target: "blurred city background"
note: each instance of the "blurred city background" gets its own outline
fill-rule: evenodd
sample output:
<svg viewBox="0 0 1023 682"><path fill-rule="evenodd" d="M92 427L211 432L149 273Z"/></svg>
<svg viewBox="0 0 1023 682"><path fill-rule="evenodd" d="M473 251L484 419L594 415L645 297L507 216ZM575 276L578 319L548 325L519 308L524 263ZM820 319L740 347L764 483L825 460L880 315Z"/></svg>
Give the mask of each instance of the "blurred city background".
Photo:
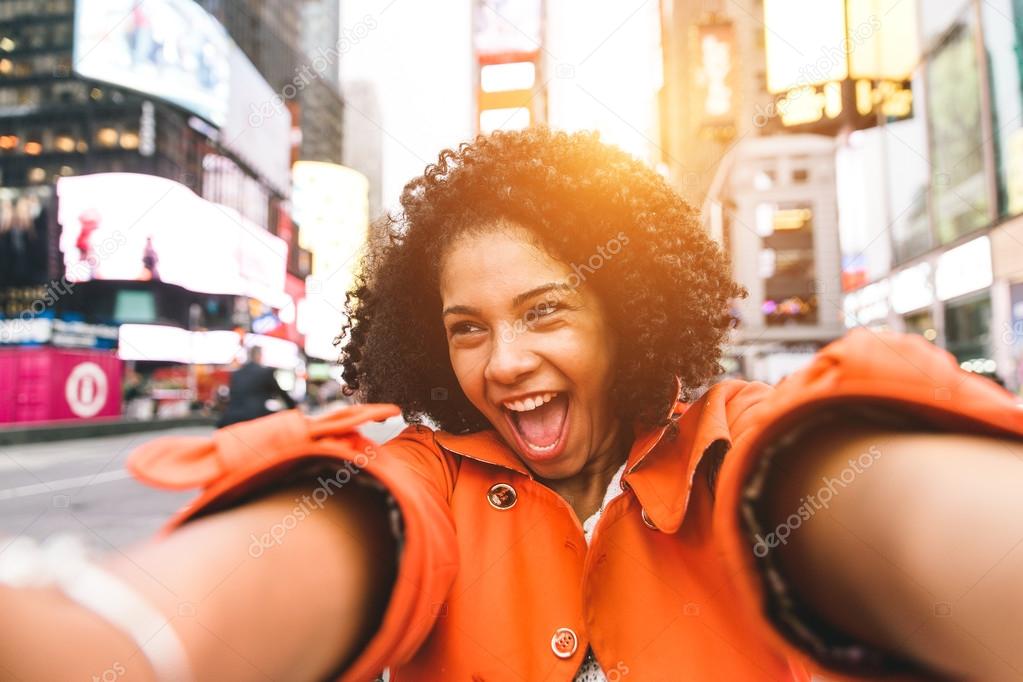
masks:
<svg viewBox="0 0 1023 682"><path fill-rule="evenodd" d="M375 237L371 221L396 207L402 186L447 148L481 133L542 123L566 130L591 129L648 163L701 212L706 228L731 256L735 278L749 289L726 358L727 375L774 382L807 363L814 352L855 325L915 333L950 351L965 370L982 373L1019 393L1023 371L1023 0L441 0L0 0L0 532L42 535L69 526L115 546L145 534L188 496L156 495L131 481L122 467L125 453L158 430L206 434L222 409L230 374L256 346L284 391L312 411L341 399L334 338L343 324L342 303L362 246ZM401 426L391 423L373 434L381 439Z"/></svg>

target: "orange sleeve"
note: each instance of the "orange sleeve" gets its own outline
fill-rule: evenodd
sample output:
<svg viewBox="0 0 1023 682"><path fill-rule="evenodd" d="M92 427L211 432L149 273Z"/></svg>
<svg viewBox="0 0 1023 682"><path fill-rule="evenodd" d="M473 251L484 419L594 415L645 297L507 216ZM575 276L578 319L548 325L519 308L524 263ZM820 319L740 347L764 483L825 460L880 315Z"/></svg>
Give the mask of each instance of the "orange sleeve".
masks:
<svg viewBox="0 0 1023 682"><path fill-rule="evenodd" d="M909 664L834 632L824 633L802 614L766 551L758 551L762 531L755 510L762 480L773 453L817 411L828 406L861 407L883 415L892 415L935 430L981 433L1006 437L1023 437L1023 412L1015 397L989 380L961 370L952 356L919 337L858 329L820 351L809 366L785 379L774 390L754 384L724 389L726 402L718 412L718 421L726 420L730 447L718 474L713 524L715 536L739 597L739 610L759 636L774 642L788 657L794 671L825 673L829 679L919 679L920 671Z"/></svg>
<svg viewBox="0 0 1023 682"><path fill-rule="evenodd" d="M311 465L324 464L330 466L334 476L320 476L317 490L324 489L327 496L352 481L380 486L390 494L401 516L400 560L398 574L380 628L361 653L339 679L343 682L373 680L385 667L409 661L429 633L455 576L458 560L454 529L448 503L458 463L434 443L432 430L414 425L383 445L377 445L360 435L356 427L362 423L399 414L394 405L355 405L313 420L291 410L217 430L212 437L170 437L153 440L133 452L126 465L136 478L151 485L170 489L203 488L198 498L174 515L157 535L165 536L186 522L239 504L271 489L287 477Z"/></svg>

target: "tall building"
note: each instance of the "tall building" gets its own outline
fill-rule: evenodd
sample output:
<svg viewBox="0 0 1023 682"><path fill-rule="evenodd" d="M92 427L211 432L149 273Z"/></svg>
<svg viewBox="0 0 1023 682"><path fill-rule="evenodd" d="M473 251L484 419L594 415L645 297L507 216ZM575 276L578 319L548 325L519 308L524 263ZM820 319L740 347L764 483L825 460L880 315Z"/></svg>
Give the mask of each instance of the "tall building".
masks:
<svg viewBox="0 0 1023 682"><path fill-rule="evenodd" d="M846 324L917 333L950 351L963 368L999 378L1017 392L1023 385L1023 117L1023 67L1020 62L1023 7L1017 0L953 1L921 0L917 29L920 37L912 76L913 116L849 136L840 151L845 170L840 207L849 218L843 221L842 239ZM871 198L871 211L859 209L863 197Z"/></svg>
<svg viewBox="0 0 1023 682"><path fill-rule="evenodd" d="M836 191L834 141L821 135L785 135L751 136L735 144L708 195L704 218L712 234L720 240L731 258L735 276L750 294L735 305L739 324L733 335L730 357L734 369L754 379L775 383L807 362L818 349L843 334Z"/></svg>
<svg viewBox="0 0 1023 682"><path fill-rule="evenodd" d="M799 150L808 133L823 136L833 145L837 211L838 253L818 253L813 294L820 314L839 309L843 328L862 327L916 333L950 351L962 368L998 378L1015 391L1023 385L1023 269L1023 68L1019 26L1023 23L1023 6L1016 0L920 0L916 2L851 0L805 3L777 0L713 5L714 13L704 14L701 2L678 0L671 3L673 56L667 56L668 83L678 86L666 99L665 145L672 157L672 179L705 205L708 224L727 241L733 258L747 251L734 241L763 239L758 230L735 230L736 207L746 202L738 177L761 172L760 163L750 164L749 147L768 136L782 139L771 163L816 164L815 157ZM757 282L751 262L736 258L736 277ZM841 271L839 283L826 276L837 262ZM777 178L761 177L761 187L777 185ZM705 159L716 169L708 182ZM774 305L765 297L764 315Z"/></svg>
<svg viewBox="0 0 1023 682"><path fill-rule="evenodd" d="M301 23L300 37L303 54L312 56L326 53L331 50L339 50L341 35L340 0L307 0L300 5ZM321 78L340 93L340 69L335 59L333 68L327 69L321 74Z"/></svg>
<svg viewBox="0 0 1023 682"><path fill-rule="evenodd" d="M229 33L278 94L289 104L301 132L298 157L305 160L341 163L343 136L343 102L339 87L339 62L340 56L338 0L197 0L200 4L221 21Z"/></svg>
<svg viewBox="0 0 1023 682"><path fill-rule="evenodd" d="M249 60L217 20L191 0L151 0L143 5L129 0L0 0L0 355L5 379L36 387L16 405L1 397L0 421L111 416L119 413L122 375L161 388L151 414L170 415L211 398L209 377L234 359L239 343L264 345L272 364L292 371L303 363L292 316L310 265L289 218L292 117L263 73ZM252 35L272 35L258 23L266 16L251 23ZM33 380L42 371L51 381Z"/></svg>
<svg viewBox="0 0 1023 682"><path fill-rule="evenodd" d="M301 46L309 66L317 76L299 95L302 111L302 139L300 156L302 160L341 163L344 137L344 103L340 89L340 71L339 60L343 51L340 33L339 0L306 0L300 6L301 20Z"/></svg>
<svg viewBox="0 0 1023 682"><path fill-rule="evenodd" d="M808 362L816 350L842 333L834 157L835 143L831 138L812 134L793 135L780 131L767 81L763 2L747 0L727 4L702 0L668 0L661 5L665 79L661 97L660 149L670 182L688 202L702 208L707 229L720 242L732 262L734 278L748 289L749 297L737 303L738 322L725 362L727 370L757 380L776 381Z"/></svg>
<svg viewBox="0 0 1023 682"><path fill-rule="evenodd" d="M766 112L770 110L771 96L767 91L762 1L714 2L706 0L664 0L661 17L664 63L664 84L660 101L660 150L671 182L687 201L699 206L704 200L720 163L740 140L768 134Z"/></svg>
<svg viewBox="0 0 1023 682"><path fill-rule="evenodd" d="M382 196L383 174L383 135L379 122L383 119L378 93L374 83L364 80L347 81L345 92L346 105L344 119L344 133L343 164L361 173L368 179L368 198L369 217L371 221L379 218L383 213Z"/></svg>
<svg viewBox="0 0 1023 682"><path fill-rule="evenodd" d="M280 92L281 88L290 81L302 62L302 20L300 3L287 0L197 0L198 4L216 18L276 91Z"/></svg>

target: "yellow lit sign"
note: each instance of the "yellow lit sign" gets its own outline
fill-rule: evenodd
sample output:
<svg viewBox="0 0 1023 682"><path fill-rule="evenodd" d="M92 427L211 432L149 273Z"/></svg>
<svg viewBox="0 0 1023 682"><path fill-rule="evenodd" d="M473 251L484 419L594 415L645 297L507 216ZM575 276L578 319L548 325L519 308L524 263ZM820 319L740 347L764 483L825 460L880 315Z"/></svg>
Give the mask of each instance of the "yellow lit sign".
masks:
<svg viewBox="0 0 1023 682"><path fill-rule="evenodd" d="M858 80L856 84L856 104L857 112L864 116L872 115L879 110L884 117L899 119L909 116L912 112L912 91L906 84L889 81L882 81L875 83L868 80Z"/></svg>
<svg viewBox="0 0 1023 682"><path fill-rule="evenodd" d="M784 127L806 126L811 132L833 133L842 128L862 129L874 125L878 114L893 120L912 115L913 96L908 83L921 57L916 25L916 3L899 0L816 0L811 3L800 0L764 0L765 40L768 91L777 95L776 112Z"/></svg>
<svg viewBox="0 0 1023 682"><path fill-rule="evenodd" d="M796 230L803 228L812 218L812 211L808 208L796 208L794 209L779 209L774 212L773 221L773 227L775 231Z"/></svg>
<svg viewBox="0 0 1023 682"><path fill-rule="evenodd" d="M840 83L827 83L823 88L813 87L805 87L792 90L779 99L777 108L783 125L788 126L803 125L819 121L825 118L834 119L842 112L842 104Z"/></svg>

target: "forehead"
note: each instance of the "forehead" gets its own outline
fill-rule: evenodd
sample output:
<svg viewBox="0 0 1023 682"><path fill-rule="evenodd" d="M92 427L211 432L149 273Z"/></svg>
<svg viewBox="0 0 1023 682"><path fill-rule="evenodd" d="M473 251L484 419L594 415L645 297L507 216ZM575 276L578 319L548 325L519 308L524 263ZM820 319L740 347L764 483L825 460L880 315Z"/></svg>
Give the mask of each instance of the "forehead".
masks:
<svg viewBox="0 0 1023 682"><path fill-rule="evenodd" d="M441 296L445 303L468 303L470 299L474 301L506 299L534 287L551 282L563 282L571 272L568 265L553 257L532 241L522 228L502 228L479 233L466 234L456 239L446 251L441 263L440 278Z"/></svg>

